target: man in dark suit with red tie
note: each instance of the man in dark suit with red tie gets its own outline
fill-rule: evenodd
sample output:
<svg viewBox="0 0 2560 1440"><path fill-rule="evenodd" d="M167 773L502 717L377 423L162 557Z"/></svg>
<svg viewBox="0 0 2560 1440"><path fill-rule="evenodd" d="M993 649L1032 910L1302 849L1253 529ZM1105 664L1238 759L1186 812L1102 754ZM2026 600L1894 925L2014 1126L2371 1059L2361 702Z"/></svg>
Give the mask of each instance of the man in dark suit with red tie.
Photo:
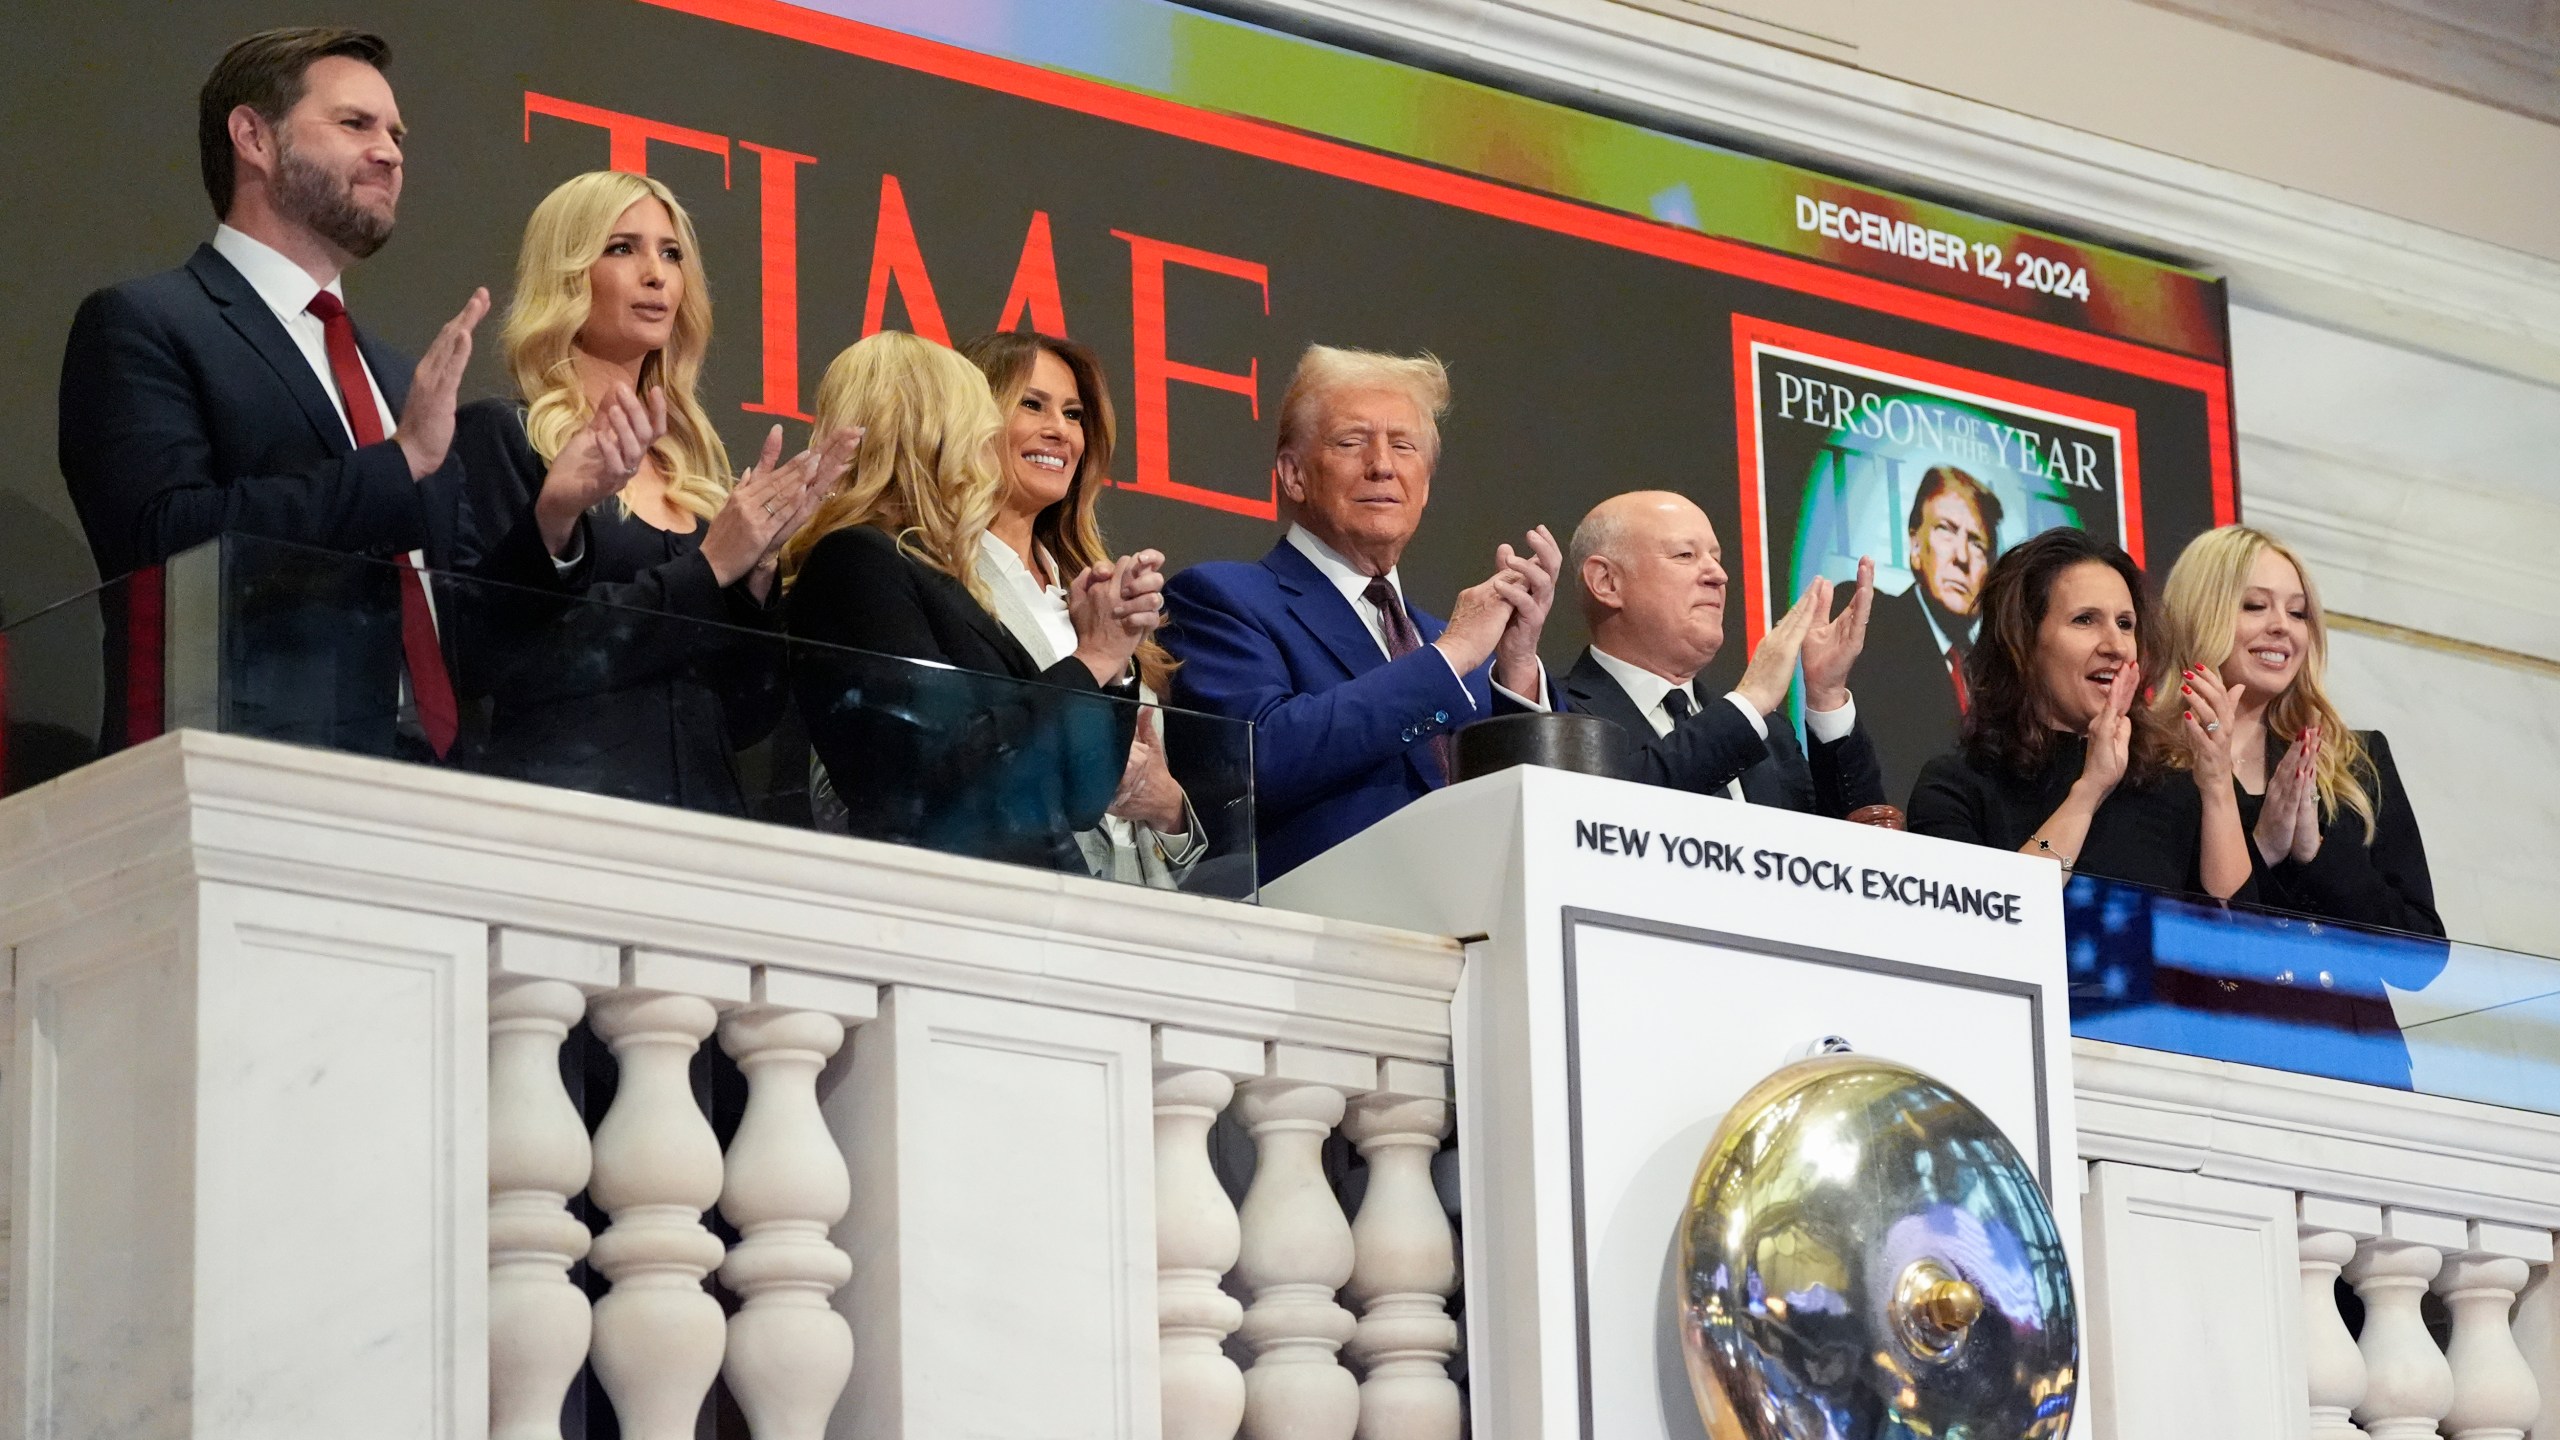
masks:
<svg viewBox="0 0 2560 1440"><path fill-rule="evenodd" d="M264 31L226 50L199 96L199 140L204 182L221 226L180 268L98 291L81 304L67 344L60 388L59 461L103 579L129 574L227 532L388 559L382 566L290 566L265 587L227 576L223 687L226 727L381 753L395 751L404 694L415 698L409 741L441 755L454 739L456 707L419 566L448 556L458 493L447 466L458 386L488 297L477 291L415 367L361 335L346 312L338 277L389 239L401 190L403 125L387 79L388 45L362 31L310 27Z"/></svg>
<svg viewBox="0 0 2560 1440"><path fill-rule="evenodd" d="M2003 508L1997 496L1971 474L1943 464L1925 472L1911 506L1906 532L1907 564L1915 580L1903 597L1879 597L1871 616L1868 650L1873 693L1883 698L1876 728L1889 796L1898 804L1906 800L1923 764L1957 745L1965 706L1961 661L1976 637L1980 586L1997 551Z"/></svg>
<svg viewBox="0 0 2560 1440"><path fill-rule="evenodd" d="M1268 881L1447 782L1451 733L1471 720L1496 713L1557 708L1535 648L1554 595L1562 554L1543 527L1529 534L1525 554L1501 545L1492 577L1461 592L1446 625L1411 603L1396 566L1421 521L1440 451L1437 421L1448 401L1447 377L1438 360L1314 346L1304 354L1281 405L1276 476L1296 523L1260 561L1195 564L1168 582L1165 643L1179 660L1172 699L1179 706L1252 722L1259 874Z"/></svg>

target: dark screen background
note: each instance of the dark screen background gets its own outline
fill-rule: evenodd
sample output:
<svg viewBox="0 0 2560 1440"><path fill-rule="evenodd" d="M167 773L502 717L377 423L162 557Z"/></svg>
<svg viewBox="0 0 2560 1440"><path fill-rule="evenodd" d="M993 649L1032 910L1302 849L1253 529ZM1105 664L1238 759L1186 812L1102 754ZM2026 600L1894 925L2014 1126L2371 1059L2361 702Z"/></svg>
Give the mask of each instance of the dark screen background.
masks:
<svg viewBox="0 0 2560 1440"><path fill-rule="evenodd" d="M543 0L497 8L378 0L361 8L105 0L81 7L27 7L0 53L7 193L21 246L0 317L0 438L11 461L0 481L0 612L13 619L96 580L55 466L54 386L69 315L89 289L180 263L214 228L197 174L193 97L223 45L260 25L349 21L381 30L395 47L390 75L411 133L400 229L386 250L349 274L349 305L371 333L413 355L476 283L504 301L523 217L559 179L607 163L600 129L524 113L527 90L730 137L729 187L719 157L660 143L649 168L684 197L699 227L719 315L704 401L739 458L771 421L741 408L761 395L758 167L745 141L818 157L798 170L801 408L830 358L859 335L884 173L898 176L943 314L958 339L995 325L1034 210L1049 212L1069 332L1103 354L1123 432L1116 473L1134 465L1130 248L1115 229L1268 266L1270 313L1249 281L1177 267L1167 269L1167 353L1219 372L1260 365L1260 420L1242 395L1175 383L1169 408L1173 478L1228 493L1267 495L1272 426L1294 357L1310 341L1439 354L1456 390L1428 519L1401 569L1417 604L1436 612L1490 569L1493 546L1545 522L1563 539L1593 502L1629 488L1678 488L1700 501L1732 547L1739 537L1730 318L1736 310L2113 402L2139 414L2148 549L2159 563L2212 522L2206 408L2198 392L1471 213L796 42L623 0ZM1161 547L1174 563L1257 556L1278 537L1275 523L1148 495L1108 495L1102 517L1115 545ZM483 324L466 397L500 393L496 316ZM1559 674L1581 645L1580 617L1561 602L1544 649ZM1728 685L1743 661L1738 622L1706 683ZM66 670L51 698L77 711L82 684ZM13 706L46 686L23 657ZM65 666L94 664L95 649L70 646Z"/></svg>

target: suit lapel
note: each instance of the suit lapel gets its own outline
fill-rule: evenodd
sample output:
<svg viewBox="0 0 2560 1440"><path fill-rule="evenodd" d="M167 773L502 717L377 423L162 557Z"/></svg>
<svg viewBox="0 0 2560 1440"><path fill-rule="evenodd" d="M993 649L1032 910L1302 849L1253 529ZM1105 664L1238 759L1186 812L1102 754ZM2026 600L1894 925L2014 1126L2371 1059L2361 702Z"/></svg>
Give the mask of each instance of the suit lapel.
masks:
<svg viewBox="0 0 2560 1440"><path fill-rule="evenodd" d="M1632 699L1586 648L1564 682L1564 688L1575 709L1596 714L1624 728L1639 745L1655 739L1650 721L1635 705Z"/></svg>
<svg viewBox="0 0 2560 1440"><path fill-rule="evenodd" d="M310 424L335 454L353 449L344 419L332 404L304 356L274 314L237 270L208 244L199 246L187 265L221 310L227 323L262 357L298 404Z"/></svg>
<svg viewBox="0 0 2560 1440"><path fill-rule="evenodd" d="M1284 537L1264 558L1263 563L1289 595L1289 610L1354 678L1387 664L1386 654L1353 606L1298 549Z"/></svg>

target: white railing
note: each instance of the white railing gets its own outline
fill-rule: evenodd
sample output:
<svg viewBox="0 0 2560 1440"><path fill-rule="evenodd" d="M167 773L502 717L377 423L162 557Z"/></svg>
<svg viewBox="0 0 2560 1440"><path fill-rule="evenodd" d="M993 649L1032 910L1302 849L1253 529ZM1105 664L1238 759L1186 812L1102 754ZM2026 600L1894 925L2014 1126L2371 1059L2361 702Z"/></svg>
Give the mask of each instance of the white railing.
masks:
<svg viewBox="0 0 2560 1440"><path fill-rule="evenodd" d="M896 1243L855 1212L844 1149L826 1116L876 1110L843 1088L865 1083L863 1071L828 1063L880 1010L878 988L839 977L640 952L619 956L616 985L590 992L556 973L590 973L611 943L499 930L490 996L490 1414L494 1440L557 1440L566 1391L590 1359L627 1437L686 1440L720 1376L758 1440L820 1440L839 1406L859 1345L893 1345L895 1336L858 1334L832 1300L855 1271L848 1249ZM1447 1370L1459 1340L1446 1306L1458 1283L1454 1238L1430 1172L1452 1119L1445 1066L1159 1024L1152 1029L1157 1358L1165 1439L1456 1440L1460 1398ZM590 1141L560 1075L561 1043L583 1017L610 1048L619 1071L613 1100ZM725 1156L687 1080L694 1049L714 1035L749 1084L744 1113ZM1255 1146L1254 1178L1239 1211L1210 1163L1210 1129L1230 1109ZM1321 1163L1322 1146L1337 1129L1370 1164L1357 1216L1347 1218ZM613 1284L592 1312L569 1272L582 1256ZM568 1205L583 1190L612 1222L592 1243ZM724 1252L702 1221L713 1204L741 1238ZM727 1321L703 1282L714 1272L741 1303ZM1244 1370L1224 1350L1234 1334L1253 1355Z"/></svg>
<svg viewBox="0 0 2560 1440"><path fill-rule="evenodd" d="M2091 1170L2084 1213L2089 1254L2083 1281L2092 1317L2092 1422L2102 1438L2291 1436L2319 1440L2516 1440L2533 1433L2560 1373L2560 1307L2548 1282L2560 1220L2560 1118L2084 1041L2075 1055L2082 1148ZM2342 1278L2362 1315L2352 1330L2339 1300Z"/></svg>
<svg viewBox="0 0 2560 1440"><path fill-rule="evenodd" d="M718 1376L759 1439L1044 1433L1173 1440L1448 1440L1460 1430L1456 1247L1434 1178L1453 1119L1449 1032L1458 943L222 737L181 734L99 765L0 809L0 942L7 968L6 1403L10 1433L412 1437L551 1437L571 1380L588 1361L634 1440L689 1436ZM2559 1386L2560 1118L2079 1042L2089 1440L2521 1439ZM582 1021L611 1049L619 1083L591 1137L560 1078L562 1040ZM736 1062L747 1099L724 1154L686 1076L703 1045ZM1321 1160L1335 1134L1368 1162L1348 1215ZM582 1259L612 1287L592 1307L571 1277ZM592 1240L570 1206L583 1193L610 1221ZM2342 1276L2362 1302L2352 1335L2334 1299ZM1229 1193L1237 1148L1252 1151L1251 1184Z"/></svg>

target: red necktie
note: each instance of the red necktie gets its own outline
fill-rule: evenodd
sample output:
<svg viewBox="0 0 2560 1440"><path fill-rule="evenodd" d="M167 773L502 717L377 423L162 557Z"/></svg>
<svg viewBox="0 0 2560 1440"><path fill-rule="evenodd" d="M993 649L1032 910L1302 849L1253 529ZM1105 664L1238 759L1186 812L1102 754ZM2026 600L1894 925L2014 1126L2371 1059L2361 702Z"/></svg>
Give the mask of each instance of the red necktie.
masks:
<svg viewBox="0 0 2560 1440"><path fill-rule="evenodd" d="M1421 648L1419 634L1394 586L1384 576L1372 577L1361 597L1379 611L1391 660L1403 658ZM1429 737L1431 749L1440 766L1444 784L1454 776L1454 746L1450 733L1442 732Z"/></svg>
<svg viewBox="0 0 2560 1440"><path fill-rule="evenodd" d="M1949 644L1946 654L1957 707L1960 717L1969 712L1969 692L1964 675L1965 649L1961 642Z"/></svg>
<svg viewBox="0 0 2560 1440"><path fill-rule="evenodd" d="M435 756L445 757L458 732L458 711L449 675L443 662L422 572L412 555L402 554L397 561L400 584L402 647L421 728ZM324 289L311 299L306 310L323 321L327 358L351 430L359 447L378 443L389 436L357 348L354 329L341 299Z"/></svg>

